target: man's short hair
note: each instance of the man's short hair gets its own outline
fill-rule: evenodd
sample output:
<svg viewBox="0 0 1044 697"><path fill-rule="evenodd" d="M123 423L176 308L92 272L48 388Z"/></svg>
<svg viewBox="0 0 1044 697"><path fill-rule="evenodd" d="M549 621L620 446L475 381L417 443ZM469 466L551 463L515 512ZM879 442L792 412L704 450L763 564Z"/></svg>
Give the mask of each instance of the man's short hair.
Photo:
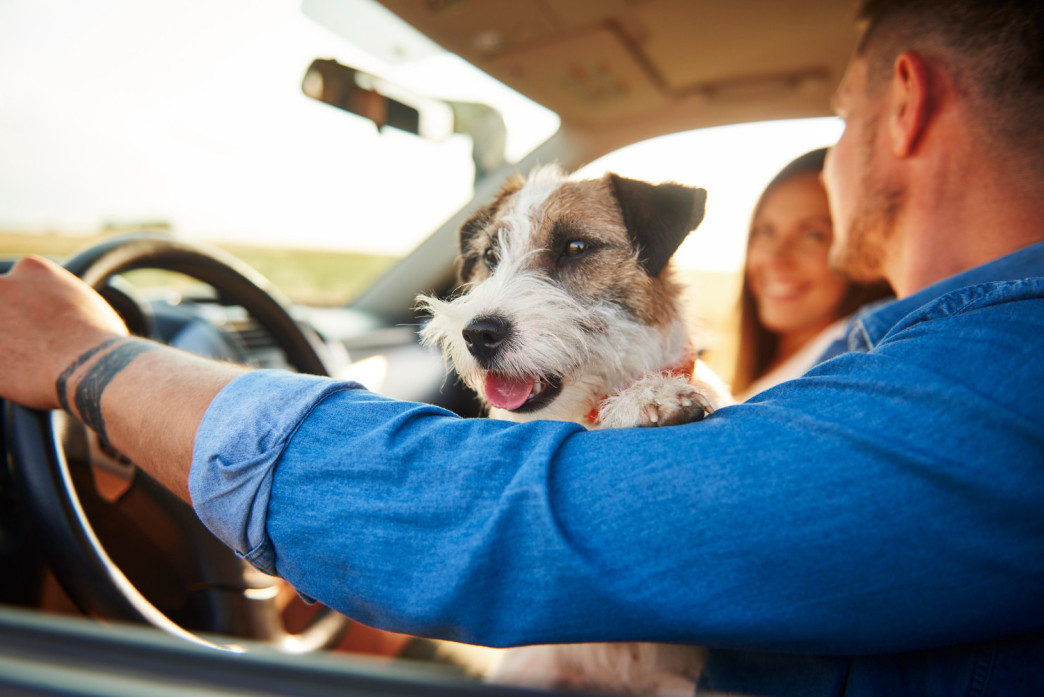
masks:
<svg viewBox="0 0 1044 697"><path fill-rule="evenodd" d="M1040 118L1044 111L1044 0L863 0L858 17L866 26L856 54L868 62L868 89L874 90L890 78L895 59L904 50L918 51L929 61L941 61L956 84L960 94L968 100L969 112L988 146L1029 155L1026 163L1039 175L1044 173L1044 129L1040 129Z"/></svg>

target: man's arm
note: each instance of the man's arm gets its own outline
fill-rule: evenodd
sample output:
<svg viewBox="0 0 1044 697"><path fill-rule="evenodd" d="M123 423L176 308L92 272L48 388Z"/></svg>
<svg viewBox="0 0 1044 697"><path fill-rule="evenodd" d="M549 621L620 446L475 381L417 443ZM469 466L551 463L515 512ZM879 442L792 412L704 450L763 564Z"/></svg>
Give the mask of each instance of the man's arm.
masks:
<svg viewBox="0 0 1044 697"><path fill-rule="evenodd" d="M1026 360L1044 337L1043 299L1009 303L1014 287L1006 283L944 298L925 318L909 318L869 354L847 354L741 405L722 409L699 423L667 428L584 431L578 424L461 419L435 407L393 401L331 380L266 371L251 372L220 391L200 426L192 475L195 508L219 536L261 568L274 569L302 592L369 624L402 632L492 644L649 640L828 654L890 653L979 640L1039 627L1044 606L1044 480L1040 477L1044 406L1037 393L1044 363Z"/></svg>
<svg viewBox="0 0 1044 697"><path fill-rule="evenodd" d="M586 432L575 423L462 420L436 407L389 400L329 379L266 371L247 373L160 347L141 352L100 299L51 263L29 259L0 281L0 395L43 409L58 406L57 378L93 348L118 338L71 370L64 390L73 410L104 429L113 444L183 495L191 456L194 505L211 529L243 556L275 570L301 591L366 623L412 633L494 644L641 639L818 653L886 653L980 640L1030 630L1044 621L1044 480L1040 477L1044 422L1044 362L1033 360L1044 336L1044 283L1036 279L964 289L903 320L869 354L847 354L741 405L725 408L696 425Z"/></svg>
<svg viewBox="0 0 1044 697"><path fill-rule="evenodd" d="M65 408L104 436L116 448L182 498L189 500L187 482L196 431L208 405L221 388L245 370L241 367L210 361L150 341L129 337L122 321L100 296L67 271L45 259L30 256L18 262L6 276L0 276L0 335L5 355L0 364L0 396L39 409Z"/></svg>

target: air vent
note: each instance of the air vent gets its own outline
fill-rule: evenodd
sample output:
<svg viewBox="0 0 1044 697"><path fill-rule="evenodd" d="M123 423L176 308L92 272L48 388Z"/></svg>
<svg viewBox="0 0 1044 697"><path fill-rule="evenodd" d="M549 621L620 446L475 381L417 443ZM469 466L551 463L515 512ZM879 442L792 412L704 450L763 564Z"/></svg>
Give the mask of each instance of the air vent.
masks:
<svg viewBox="0 0 1044 697"><path fill-rule="evenodd" d="M245 349L249 352L260 350L271 350L276 349L276 345L269 333L253 320L233 322L229 329L239 338Z"/></svg>
<svg viewBox="0 0 1044 697"><path fill-rule="evenodd" d="M287 368L288 366L282 351L277 345L267 330L251 318L229 321L224 329L241 350L247 363L258 368Z"/></svg>

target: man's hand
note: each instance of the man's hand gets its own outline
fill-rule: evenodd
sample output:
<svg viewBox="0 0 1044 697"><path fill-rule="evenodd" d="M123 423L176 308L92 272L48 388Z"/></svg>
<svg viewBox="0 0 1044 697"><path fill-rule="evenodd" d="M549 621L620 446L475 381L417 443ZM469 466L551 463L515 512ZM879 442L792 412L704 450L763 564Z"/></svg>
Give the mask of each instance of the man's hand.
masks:
<svg viewBox="0 0 1044 697"><path fill-rule="evenodd" d="M110 444L185 500L189 499L187 481L196 431L213 397L230 381L245 371L244 367L209 360L149 341L125 338L128 332L121 319L96 292L59 266L42 258L28 257L18 262L0 281L0 397L39 409L54 409L60 406L56 383L60 377L68 380L66 394L75 416L103 435Z"/></svg>
<svg viewBox="0 0 1044 697"><path fill-rule="evenodd" d="M121 319L96 292L63 268L43 258L30 256L18 261L7 275L0 276L0 365L0 397L39 409L53 409L59 406L56 381L62 372L89 349L116 336L126 336L127 330Z"/></svg>

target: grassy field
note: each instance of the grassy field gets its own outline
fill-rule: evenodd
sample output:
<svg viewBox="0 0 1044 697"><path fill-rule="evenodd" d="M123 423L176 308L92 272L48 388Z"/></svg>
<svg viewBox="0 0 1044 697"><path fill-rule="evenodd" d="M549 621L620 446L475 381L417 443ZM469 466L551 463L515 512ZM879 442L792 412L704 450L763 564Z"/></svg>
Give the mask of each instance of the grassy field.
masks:
<svg viewBox="0 0 1044 697"><path fill-rule="evenodd" d="M369 285L395 261L395 257L320 250L279 249L241 245L220 245L220 247L256 269L270 280L286 295L297 302L318 305L337 305L346 303ZM51 234L37 234L0 231L0 257L12 257L33 253L61 259L80 249L102 240L106 235L76 237ZM136 282L151 284L168 283L160 274L136 274Z"/></svg>

